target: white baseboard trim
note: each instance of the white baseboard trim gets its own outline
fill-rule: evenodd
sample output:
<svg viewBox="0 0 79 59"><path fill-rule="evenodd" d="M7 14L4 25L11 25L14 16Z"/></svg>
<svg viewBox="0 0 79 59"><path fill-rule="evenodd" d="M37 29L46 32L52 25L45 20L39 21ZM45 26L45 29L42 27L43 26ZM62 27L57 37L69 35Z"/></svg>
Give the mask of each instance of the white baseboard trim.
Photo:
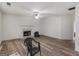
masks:
<svg viewBox="0 0 79 59"><path fill-rule="evenodd" d="M54 37L45 35L41 35L44 36L57 39L64 40L72 40L74 39L69 39L58 37Z"/></svg>

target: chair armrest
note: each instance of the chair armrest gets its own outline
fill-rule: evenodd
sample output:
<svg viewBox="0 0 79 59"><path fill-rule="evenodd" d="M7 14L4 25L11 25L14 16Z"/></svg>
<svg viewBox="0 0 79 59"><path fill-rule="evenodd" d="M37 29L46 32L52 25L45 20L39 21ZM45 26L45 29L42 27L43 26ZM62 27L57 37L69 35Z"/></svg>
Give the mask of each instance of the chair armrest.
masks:
<svg viewBox="0 0 79 59"><path fill-rule="evenodd" d="M34 42L39 43L39 42L33 39Z"/></svg>
<svg viewBox="0 0 79 59"><path fill-rule="evenodd" d="M40 47L40 43L38 41L38 47Z"/></svg>
<svg viewBox="0 0 79 59"><path fill-rule="evenodd" d="M33 41L37 43L39 48L40 48L40 42L37 41L33 39Z"/></svg>

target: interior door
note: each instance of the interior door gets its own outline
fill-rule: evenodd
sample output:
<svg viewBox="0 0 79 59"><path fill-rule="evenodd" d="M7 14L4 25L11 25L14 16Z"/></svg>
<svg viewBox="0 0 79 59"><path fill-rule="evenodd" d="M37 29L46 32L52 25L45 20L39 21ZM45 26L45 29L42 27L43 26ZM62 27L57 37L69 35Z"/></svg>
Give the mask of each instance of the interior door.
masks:
<svg viewBox="0 0 79 59"><path fill-rule="evenodd" d="M74 27L74 33L73 38L75 41L75 50L78 51L79 51L79 5L77 5L75 10L75 14Z"/></svg>

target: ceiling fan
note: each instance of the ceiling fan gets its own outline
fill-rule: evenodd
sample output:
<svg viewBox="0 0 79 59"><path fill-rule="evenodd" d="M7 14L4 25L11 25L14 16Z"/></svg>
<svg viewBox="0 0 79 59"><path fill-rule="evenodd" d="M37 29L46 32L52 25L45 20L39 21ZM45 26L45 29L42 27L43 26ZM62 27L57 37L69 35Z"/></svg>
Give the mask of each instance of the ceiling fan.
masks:
<svg viewBox="0 0 79 59"><path fill-rule="evenodd" d="M41 14L37 11L35 11L33 12L35 19L39 19L39 15Z"/></svg>
<svg viewBox="0 0 79 59"><path fill-rule="evenodd" d="M8 5L6 6L11 6L11 3L9 2L5 3Z"/></svg>
<svg viewBox="0 0 79 59"><path fill-rule="evenodd" d="M75 10L76 7L72 7L67 10Z"/></svg>

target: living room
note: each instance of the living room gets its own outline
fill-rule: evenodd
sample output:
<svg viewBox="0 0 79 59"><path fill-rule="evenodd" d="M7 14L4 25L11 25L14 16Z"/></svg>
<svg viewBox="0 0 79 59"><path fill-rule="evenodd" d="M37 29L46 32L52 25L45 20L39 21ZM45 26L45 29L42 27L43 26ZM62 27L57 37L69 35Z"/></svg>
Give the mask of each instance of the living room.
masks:
<svg viewBox="0 0 79 59"><path fill-rule="evenodd" d="M11 49L9 50L7 50L6 47L1 47L0 49L3 49L0 51L10 51L10 50L14 52L12 52L7 54L3 52L1 52L3 56L4 55L13 55L13 54L15 51L17 55L26 55L24 56L28 55L26 54L27 52L23 50L27 49L24 47L25 49L20 50L21 46L20 47L20 43L22 43L24 39L28 38L26 37L31 37L35 39L36 41L40 42L41 50L41 54L42 56L47 55L47 56L54 55L71 55L69 56L74 55L79 55L78 50L79 50L78 43L79 45L78 40L74 40L78 38L79 37L74 37L76 32L78 33L78 27L76 27L77 21L78 23L77 19L79 18L78 15L79 5L78 7L79 3L77 2L0 2L0 42L1 42L0 44L4 46L6 45L10 47L7 49ZM36 37L34 33L37 32L39 36ZM18 54L17 52L17 48L19 52ZM16 49L15 47L18 45L18 46ZM59 49L59 51L56 50L57 49ZM39 55L39 54L40 53L36 54ZM11 43L11 48L10 46ZM76 18L76 22L75 20ZM78 35L77 33L76 35ZM55 47L55 50L54 49ZM45 52L46 51L48 52ZM51 52L52 51L54 52Z"/></svg>

